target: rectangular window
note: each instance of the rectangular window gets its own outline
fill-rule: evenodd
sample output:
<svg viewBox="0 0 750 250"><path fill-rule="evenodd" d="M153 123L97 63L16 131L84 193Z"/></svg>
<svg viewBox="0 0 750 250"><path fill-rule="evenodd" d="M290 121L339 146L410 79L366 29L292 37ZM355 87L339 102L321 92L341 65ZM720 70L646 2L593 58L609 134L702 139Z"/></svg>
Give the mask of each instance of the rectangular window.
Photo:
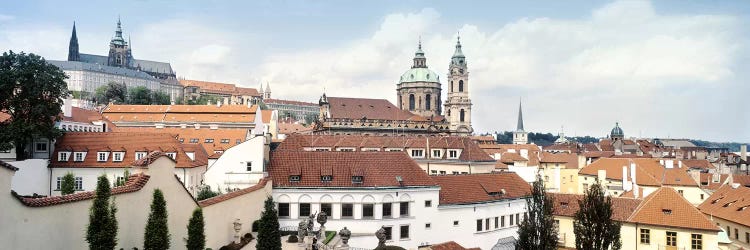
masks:
<svg viewBox="0 0 750 250"><path fill-rule="evenodd" d="M431 229L431 223L426 223L425 225L425 229Z"/></svg>
<svg viewBox="0 0 750 250"><path fill-rule="evenodd" d="M252 172L252 162L246 162L246 171L250 172L251 170Z"/></svg>
<svg viewBox="0 0 750 250"><path fill-rule="evenodd" d="M210 138L206 138L204 141L204 143L213 143L214 141L214 139Z"/></svg>
<svg viewBox="0 0 750 250"><path fill-rule="evenodd" d="M499 226L499 217L494 217L494 227L496 230Z"/></svg>
<svg viewBox="0 0 750 250"><path fill-rule="evenodd" d="M400 239L409 239L409 225L401 225L400 228Z"/></svg>
<svg viewBox="0 0 750 250"><path fill-rule="evenodd" d="M640 243L646 244L650 244L650 229L640 229Z"/></svg>
<svg viewBox="0 0 750 250"><path fill-rule="evenodd" d="M290 204L288 203L278 203L278 213L279 217L289 217L290 215Z"/></svg>
<svg viewBox="0 0 750 250"><path fill-rule="evenodd" d="M453 225L456 226L460 225L459 224L459 221L455 220L457 221L453 221Z"/></svg>
<svg viewBox="0 0 750 250"><path fill-rule="evenodd" d="M509 215L509 226L513 226L514 224L513 215Z"/></svg>
<svg viewBox="0 0 750 250"><path fill-rule="evenodd" d="M56 189L54 190L60 190L61 188L62 177L57 177L56 180Z"/></svg>
<svg viewBox="0 0 750 250"><path fill-rule="evenodd" d="M440 175L445 175L446 173L446 171L439 171Z"/></svg>
<svg viewBox="0 0 750 250"><path fill-rule="evenodd" d="M500 218L501 223L501 227L505 227L505 216L501 216L501 220Z"/></svg>
<svg viewBox="0 0 750 250"><path fill-rule="evenodd" d="M392 227L390 226L384 226L386 227L382 227L384 228L386 241L391 240L392 240Z"/></svg>
<svg viewBox="0 0 750 250"><path fill-rule="evenodd" d="M135 156L135 160L138 160L146 156L146 152L136 152Z"/></svg>
<svg viewBox="0 0 750 250"><path fill-rule="evenodd" d="M352 176L352 183L356 184L360 184L363 183L363 176Z"/></svg>
<svg viewBox="0 0 750 250"><path fill-rule="evenodd" d="M180 138L179 141L180 143L184 143L185 138Z"/></svg>
<svg viewBox="0 0 750 250"><path fill-rule="evenodd" d="M199 141L199 139L197 138L191 138L189 142L192 143L198 143Z"/></svg>
<svg viewBox="0 0 750 250"><path fill-rule="evenodd" d="M678 193L682 196L684 196L683 190L678 190Z"/></svg>
<svg viewBox="0 0 750 250"><path fill-rule="evenodd" d="M236 144L241 144L242 140L241 142L241 139L236 139Z"/></svg>
<svg viewBox="0 0 750 250"><path fill-rule="evenodd" d="M738 228L735 228L734 231L734 235L736 240L739 240Z"/></svg>
<svg viewBox="0 0 750 250"><path fill-rule="evenodd" d="M483 228L482 225L482 219L478 219L477 221L476 219L476 230L477 232L481 232Z"/></svg>
<svg viewBox="0 0 750 250"><path fill-rule="evenodd" d="M333 176L331 175L325 175L321 176L321 181L324 182L331 182L333 178Z"/></svg>
<svg viewBox="0 0 750 250"><path fill-rule="evenodd" d="M516 214L515 217L516 222L515 220L516 225L520 225L520 221L519 217L520 219L520 214Z"/></svg>
<svg viewBox="0 0 750 250"><path fill-rule="evenodd" d="M691 250L702 250L702 235L700 234L691 234Z"/></svg>
<svg viewBox="0 0 750 250"><path fill-rule="evenodd" d="M310 215L311 214L310 209L311 211L311 204L309 203L300 203L299 206L299 216L301 217L305 217Z"/></svg>
<svg viewBox="0 0 750 250"><path fill-rule="evenodd" d="M324 211L328 216L332 216L332 204L330 203L321 203L321 211Z"/></svg>
<svg viewBox="0 0 750 250"><path fill-rule="evenodd" d="M487 218L485 220L485 230L489 230L490 228L490 220L491 219Z"/></svg>
<svg viewBox="0 0 750 250"><path fill-rule="evenodd" d="M124 153L122 152L116 152L114 153L113 154L113 161L116 162L120 162L124 159L123 158Z"/></svg>
<svg viewBox="0 0 750 250"><path fill-rule="evenodd" d="M449 150L448 153L448 158L453 159L457 159L458 157L458 150Z"/></svg>
<svg viewBox="0 0 750 250"><path fill-rule="evenodd" d="M219 143L225 144L229 144L230 143L230 139L221 139L221 142Z"/></svg>
<svg viewBox="0 0 750 250"><path fill-rule="evenodd" d="M373 218L374 216L374 204L363 204L362 207L362 217L365 218Z"/></svg>
<svg viewBox="0 0 750 250"><path fill-rule="evenodd" d="M292 175L289 177L289 181L292 182L299 182L301 178L301 176L299 175Z"/></svg>
<svg viewBox="0 0 750 250"><path fill-rule="evenodd" d="M677 239L677 233L675 232L671 232L667 231L666 234L666 245L669 246L676 246Z"/></svg>
<svg viewBox="0 0 750 250"><path fill-rule="evenodd" d="M353 204L349 203L343 203L345 204L341 204L342 208L342 217L345 218L352 218L353 216Z"/></svg>
<svg viewBox="0 0 750 250"><path fill-rule="evenodd" d="M750 232L747 232L746 231L745 236L746 243L750 243Z"/></svg>
<svg viewBox="0 0 750 250"><path fill-rule="evenodd" d="M433 149L435 150L432 150L432 158L440 158L441 156L441 150L437 149Z"/></svg>
<svg viewBox="0 0 750 250"><path fill-rule="evenodd" d="M107 153L105 152L98 152L98 156L97 159L99 162L103 162L107 161Z"/></svg>
<svg viewBox="0 0 750 250"><path fill-rule="evenodd" d="M431 200L425 200L425 207L432 207Z"/></svg>
<svg viewBox="0 0 750 250"><path fill-rule="evenodd" d="M41 142L36 142L35 145L35 151L38 152L47 152L47 142L45 141Z"/></svg>
<svg viewBox="0 0 750 250"><path fill-rule="evenodd" d="M340 148L336 151L345 152L354 152L354 149L352 148Z"/></svg>
<svg viewBox="0 0 750 250"><path fill-rule="evenodd" d="M74 155L74 161L78 162L82 162L84 159L84 153L82 152L75 152Z"/></svg>
<svg viewBox="0 0 750 250"><path fill-rule="evenodd" d="M424 157L424 150L411 150L411 156L415 158L419 158Z"/></svg>
<svg viewBox="0 0 750 250"><path fill-rule="evenodd" d="M68 152L59 152L58 161L68 161L68 160L70 153Z"/></svg>
<svg viewBox="0 0 750 250"><path fill-rule="evenodd" d="M384 218L388 217L392 217L392 203L383 203L382 217Z"/></svg>
<svg viewBox="0 0 750 250"><path fill-rule="evenodd" d="M79 190L79 191L83 190L82 183L82 177L75 177L75 190Z"/></svg>
<svg viewBox="0 0 750 250"><path fill-rule="evenodd" d="M400 202L400 210L399 208L400 216L403 217L408 217L409 215L409 202Z"/></svg>
<svg viewBox="0 0 750 250"><path fill-rule="evenodd" d="M166 153L167 156L174 160L176 160L176 157L177 153L175 152L169 152L171 153Z"/></svg>

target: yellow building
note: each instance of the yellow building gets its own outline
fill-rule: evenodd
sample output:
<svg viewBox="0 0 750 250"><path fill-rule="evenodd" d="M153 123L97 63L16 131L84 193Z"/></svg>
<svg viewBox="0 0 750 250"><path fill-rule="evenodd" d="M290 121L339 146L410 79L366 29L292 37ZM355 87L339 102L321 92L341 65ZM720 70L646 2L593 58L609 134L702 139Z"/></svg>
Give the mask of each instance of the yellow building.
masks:
<svg viewBox="0 0 750 250"><path fill-rule="evenodd" d="M573 153L557 153L541 152L539 155L539 165L540 175L543 179L545 183L545 186L549 192L570 193L574 194L579 192L578 187L578 170L582 167L585 160L579 158L579 156Z"/></svg>
<svg viewBox="0 0 750 250"><path fill-rule="evenodd" d="M620 234L621 236L622 249L692 249L728 249L728 245L720 243L719 237L721 230L717 227L705 216L693 206L673 188L661 187L642 199L612 197L613 219L622 223ZM555 199L554 215L558 226L559 244L560 248L575 248L575 236L573 228L574 216L578 209L578 201L582 199L584 195L564 194L553 194Z"/></svg>
<svg viewBox="0 0 750 250"><path fill-rule="evenodd" d="M697 208L707 216L712 219L715 224L726 231L731 242L730 249L750 249L750 208L750 188L735 184L728 184L723 186L717 190L705 201Z"/></svg>

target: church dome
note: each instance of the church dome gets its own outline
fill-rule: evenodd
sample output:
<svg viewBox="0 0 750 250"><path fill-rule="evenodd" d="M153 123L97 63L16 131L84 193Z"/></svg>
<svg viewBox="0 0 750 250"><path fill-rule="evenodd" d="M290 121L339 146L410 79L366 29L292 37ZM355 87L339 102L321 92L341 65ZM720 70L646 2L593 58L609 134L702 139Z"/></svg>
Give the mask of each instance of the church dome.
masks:
<svg viewBox="0 0 750 250"><path fill-rule="evenodd" d="M619 123L616 123L616 126L611 130L610 137L614 138L617 137L624 137L624 135L623 130L619 127Z"/></svg>
<svg viewBox="0 0 750 250"><path fill-rule="evenodd" d="M400 78L399 83L412 82L429 82L440 83L439 75L433 71L427 68L411 68L404 73Z"/></svg>

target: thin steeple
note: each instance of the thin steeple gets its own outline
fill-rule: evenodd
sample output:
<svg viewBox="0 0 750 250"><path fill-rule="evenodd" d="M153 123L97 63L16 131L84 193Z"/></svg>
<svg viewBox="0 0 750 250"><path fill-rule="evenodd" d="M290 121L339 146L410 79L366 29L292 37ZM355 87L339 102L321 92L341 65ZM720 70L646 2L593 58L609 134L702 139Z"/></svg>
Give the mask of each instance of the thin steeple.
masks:
<svg viewBox="0 0 750 250"><path fill-rule="evenodd" d="M421 35L419 38L418 45L418 49L415 53L414 62L414 66L413 64L412 68L426 68L426 59L425 54L422 50Z"/></svg>
<svg viewBox="0 0 750 250"><path fill-rule="evenodd" d="M517 127L517 131L524 131L523 122L522 111L522 107L521 100L519 100L519 107L518 116Z"/></svg>
<svg viewBox="0 0 750 250"><path fill-rule="evenodd" d="M79 46L77 36L75 20L74 22L72 32L70 40L69 47L68 61L78 61L80 60L79 51Z"/></svg>
<svg viewBox="0 0 750 250"><path fill-rule="evenodd" d="M122 38L122 33L121 20L119 16L118 15L117 27L116 25L115 35L112 40L111 43L115 45L125 46L125 41L123 37Z"/></svg>

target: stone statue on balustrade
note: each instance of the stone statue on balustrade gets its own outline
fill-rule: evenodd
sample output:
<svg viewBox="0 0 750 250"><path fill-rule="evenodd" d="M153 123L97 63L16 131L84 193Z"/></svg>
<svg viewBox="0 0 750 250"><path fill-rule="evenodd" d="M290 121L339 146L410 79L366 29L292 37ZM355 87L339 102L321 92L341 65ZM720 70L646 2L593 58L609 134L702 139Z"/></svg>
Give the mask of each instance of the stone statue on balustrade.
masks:
<svg viewBox="0 0 750 250"><path fill-rule="evenodd" d="M320 225L320 228L318 232L317 238L321 238L325 236L325 226L324 226L327 221L327 214L323 211L321 211L317 216L317 221Z"/></svg>
<svg viewBox="0 0 750 250"><path fill-rule="evenodd" d="M298 225L298 235L299 241L300 243L304 243L304 238L307 233L308 223L306 219L301 219Z"/></svg>
<svg viewBox="0 0 750 250"><path fill-rule="evenodd" d="M338 232L340 233L338 233L341 239L343 244L342 247L348 247L348 240L350 239L351 235L351 231L346 228L348 227L345 227Z"/></svg>
<svg viewBox="0 0 750 250"><path fill-rule="evenodd" d="M315 214L311 214L308 219L307 230L308 237L309 236L314 236L314 233L316 232L313 231L315 219L317 212Z"/></svg>
<svg viewBox="0 0 750 250"><path fill-rule="evenodd" d="M376 231L375 234L375 235L378 239L378 248L387 246L385 244L385 243L387 235L386 236L386 231L384 227L382 227Z"/></svg>

